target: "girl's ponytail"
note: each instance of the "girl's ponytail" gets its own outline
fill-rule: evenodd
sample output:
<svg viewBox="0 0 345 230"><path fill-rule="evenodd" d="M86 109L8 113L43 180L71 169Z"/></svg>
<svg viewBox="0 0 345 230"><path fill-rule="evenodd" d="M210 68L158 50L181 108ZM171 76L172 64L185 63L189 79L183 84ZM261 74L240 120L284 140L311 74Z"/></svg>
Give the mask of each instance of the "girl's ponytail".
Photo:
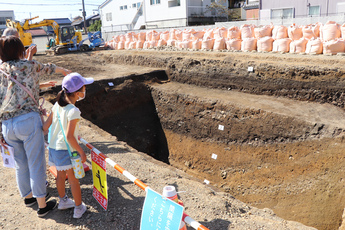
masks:
<svg viewBox="0 0 345 230"><path fill-rule="evenodd" d="M69 104L69 101L68 103L66 99L66 95L70 94L68 93L67 92L66 94L65 89L62 89L58 94L56 98L57 101L60 106L63 107Z"/></svg>

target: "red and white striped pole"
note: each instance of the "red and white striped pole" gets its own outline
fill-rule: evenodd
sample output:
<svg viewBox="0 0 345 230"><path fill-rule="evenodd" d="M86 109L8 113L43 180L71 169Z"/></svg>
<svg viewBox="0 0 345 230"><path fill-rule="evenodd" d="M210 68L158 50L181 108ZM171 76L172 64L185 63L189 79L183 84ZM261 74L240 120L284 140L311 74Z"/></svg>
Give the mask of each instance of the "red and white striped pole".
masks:
<svg viewBox="0 0 345 230"><path fill-rule="evenodd" d="M130 173L115 162L106 156L104 154L94 147L84 139L79 136L78 135L78 139L88 148L101 157L109 164L115 169L118 171L130 180L139 187L145 191L149 188L148 185L147 185L138 179ZM182 221L183 221L188 224L192 227L197 230L209 230L209 229L193 219L185 213L183 213Z"/></svg>

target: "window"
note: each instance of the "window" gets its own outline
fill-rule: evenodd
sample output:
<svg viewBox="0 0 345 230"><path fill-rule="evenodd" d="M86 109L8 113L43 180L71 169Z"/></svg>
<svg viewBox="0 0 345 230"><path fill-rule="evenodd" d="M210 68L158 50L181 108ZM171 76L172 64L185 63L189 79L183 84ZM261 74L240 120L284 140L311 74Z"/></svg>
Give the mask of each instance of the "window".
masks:
<svg viewBox="0 0 345 230"><path fill-rule="evenodd" d="M320 16L320 6L309 6L309 16Z"/></svg>
<svg viewBox="0 0 345 230"><path fill-rule="evenodd" d="M173 1L168 1L168 7L173 7L180 6L180 0L171 0Z"/></svg>
<svg viewBox="0 0 345 230"><path fill-rule="evenodd" d="M123 6L120 6L120 10L123 10Z"/></svg>
<svg viewBox="0 0 345 230"><path fill-rule="evenodd" d="M124 5L124 10L128 9L127 8L127 5Z"/></svg>
<svg viewBox="0 0 345 230"><path fill-rule="evenodd" d="M112 21L112 13L106 13L106 21Z"/></svg>
<svg viewBox="0 0 345 230"><path fill-rule="evenodd" d="M150 0L150 5L159 4L161 3L161 0Z"/></svg>
<svg viewBox="0 0 345 230"><path fill-rule="evenodd" d="M271 18L293 18L294 16L294 8L287 8L285 9L275 9L271 11Z"/></svg>
<svg viewBox="0 0 345 230"><path fill-rule="evenodd" d="M132 8L136 8L136 3L133 3L132 6Z"/></svg>
<svg viewBox="0 0 345 230"><path fill-rule="evenodd" d="M137 8L140 8L141 3L139 1L137 4Z"/></svg>

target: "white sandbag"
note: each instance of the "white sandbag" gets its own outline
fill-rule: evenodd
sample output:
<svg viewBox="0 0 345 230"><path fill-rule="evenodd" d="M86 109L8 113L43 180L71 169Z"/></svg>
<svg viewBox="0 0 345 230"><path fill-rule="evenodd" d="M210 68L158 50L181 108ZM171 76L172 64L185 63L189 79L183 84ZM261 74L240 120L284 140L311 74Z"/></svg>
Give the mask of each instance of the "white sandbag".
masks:
<svg viewBox="0 0 345 230"><path fill-rule="evenodd" d="M340 38L341 36L341 32L340 25L333 21L328 21L325 25L321 26L320 33L321 40L325 42L326 41L334 40Z"/></svg>
<svg viewBox="0 0 345 230"><path fill-rule="evenodd" d="M268 37L272 37L272 33L273 27L272 25L264 25L266 26L262 26L254 28L254 37L258 39L259 38Z"/></svg>
<svg viewBox="0 0 345 230"><path fill-rule="evenodd" d="M207 38L209 39L204 39L202 42L202 44L201 48L204 49L209 50L213 48L214 44L214 39L212 38Z"/></svg>
<svg viewBox="0 0 345 230"><path fill-rule="evenodd" d="M238 39L230 39L225 42L226 44L227 51L228 50L236 51L241 50L241 44L242 40Z"/></svg>
<svg viewBox="0 0 345 230"><path fill-rule="evenodd" d="M320 38L316 38L316 39L313 38L309 40L306 47L306 51L305 52L309 54L311 53L318 54L322 54L323 52L323 44Z"/></svg>
<svg viewBox="0 0 345 230"><path fill-rule="evenodd" d="M290 46L290 44L292 40L289 38L284 38L282 39L278 39L273 42L273 50L271 51L276 52L289 52Z"/></svg>
<svg viewBox="0 0 345 230"><path fill-rule="evenodd" d="M255 38L246 38L242 40L241 46L241 50L244 51L252 51L257 50L257 39Z"/></svg>
<svg viewBox="0 0 345 230"><path fill-rule="evenodd" d="M273 45L274 39L271 37L266 36L268 37L258 38L257 41L257 51L262 52L271 52L273 49Z"/></svg>
<svg viewBox="0 0 345 230"><path fill-rule="evenodd" d="M345 51L345 44L344 40L340 39L336 39L338 40L332 40L324 42L323 43L323 54L332 54L334 55L338 53L344 53Z"/></svg>
<svg viewBox="0 0 345 230"><path fill-rule="evenodd" d="M291 41L290 46L290 51L288 52L293 53L304 53L306 50L306 48L308 41L307 39L302 38L298 40L295 40Z"/></svg>
<svg viewBox="0 0 345 230"><path fill-rule="evenodd" d="M284 25L280 25L278 26L274 26L273 30L272 31L272 38L276 40L279 39L288 38L288 31L287 27L283 26Z"/></svg>
<svg viewBox="0 0 345 230"><path fill-rule="evenodd" d="M232 39L241 39L241 33L240 29L236 26L233 26L229 28L227 34L227 38Z"/></svg>
<svg viewBox="0 0 345 230"><path fill-rule="evenodd" d="M219 39L215 39L214 42L213 50L224 50L225 48L225 39L223 38L217 38Z"/></svg>
<svg viewBox="0 0 345 230"><path fill-rule="evenodd" d="M243 40L247 38L254 38L254 27L253 25L243 24L245 25L241 25L240 29L241 33L241 39Z"/></svg>
<svg viewBox="0 0 345 230"><path fill-rule="evenodd" d="M295 23L293 24L292 25L288 27L288 37L292 40L298 40L303 37L302 27L298 26L295 25Z"/></svg>

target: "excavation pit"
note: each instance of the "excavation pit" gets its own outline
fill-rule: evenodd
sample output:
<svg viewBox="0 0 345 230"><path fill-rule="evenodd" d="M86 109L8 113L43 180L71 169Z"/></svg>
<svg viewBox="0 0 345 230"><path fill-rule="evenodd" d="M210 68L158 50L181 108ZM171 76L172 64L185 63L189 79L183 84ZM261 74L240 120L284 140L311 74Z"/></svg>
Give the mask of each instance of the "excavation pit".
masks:
<svg viewBox="0 0 345 230"><path fill-rule="evenodd" d="M280 217L320 229L337 229L342 221L342 215L345 204L344 170L345 163L343 153L345 146L342 135L344 128L344 81L342 77L344 70L334 67L333 62L340 65L342 61L329 56L326 61L319 57L312 57L254 54L206 54L211 57L175 57L180 54L149 55L144 52L126 51L126 53L116 52L97 56L97 60L89 59L97 64L106 65L126 64L130 68L153 66L166 70L157 72L98 81L93 86L88 86L86 99L78 104L82 112L82 116L135 148L186 172L227 192L244 202L259 208L270 208ZM307 66L302 60L313 58L317 66ZM248 65L254 66L254 72L247 73ZM96 75L90 67L84 74ZM257 56L266 58L264 64ZM253 61L250 56L255 56L258 61ZM110 87L108 82L114 82L114 86ZM224 126L224 130L219 129L219 125ZM217 155L217 159L212 158L213 154Z"/></svg>

